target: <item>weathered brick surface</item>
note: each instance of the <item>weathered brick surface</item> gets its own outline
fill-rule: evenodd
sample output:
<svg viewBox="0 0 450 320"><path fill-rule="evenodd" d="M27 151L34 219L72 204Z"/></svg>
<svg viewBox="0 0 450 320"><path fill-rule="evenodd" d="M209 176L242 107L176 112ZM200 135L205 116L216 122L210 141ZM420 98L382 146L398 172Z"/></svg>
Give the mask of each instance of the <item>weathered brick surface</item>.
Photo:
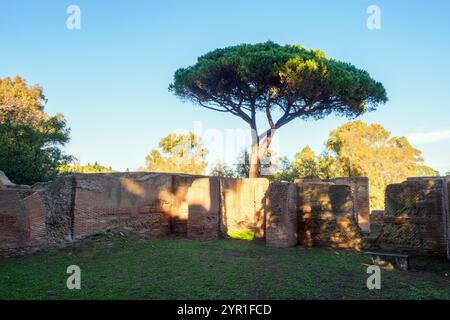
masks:
<svg viewBox="0 0 450 320"><path fill-rule="evenodd" d="M266 200L266 196L269 185L269 180L264 178L252 179L229 179L223 178L221 181L221 197L222 207L221 230L222 236L226 236L229 232L254 232L255 239L263 239L265 231L265 216L264 205Z"/></svg>
<svg viewBox="0 0 450 320"><path fill-rule="evenodd" d="M10 189L6 189L0 190L0 255L4 256L26 253L35 251L38 247L47 244L46 240L45 211L42 204L42 200L39 193L32 190Z"/></svg>
<svg viewBox="0 0 450 320"><path fill-rule="evenodd" d="M347 185L351 187L351 193L353 204L353 212L357 223L360 228L363 232L370 233L370 205L369 186L369 182L367 177L340 177L342 178L326 179L298 179L294 182L299 184L304 183L327 183Z"/></svg>
<svg viewBox="0 0 450 320"><path fill-rule="evenodd" d="M79 174L61 177L52 183L36 185L32 188L9 185L0 190L0 255L18 252L28 252L40 247L47 247L57 244L65 244L69 240L81 238L116 227L152 235L165 235L171 233L185 234L191 239L213 239L231 232L255 231L255 238L265 238L268 246L287 247L299 244L309 246L322 246L359 249L365 244L360 230L367 227L368 197L367 180L360 178L339 178L326 182L318 180L299 180L295 184L271 183L266 179L222 179L210 177L149 173L118 173L114 174ZM374 212L372 218L374 225L383 225L380 235L373 243L378 247L388 250L407 250L422 253L436 252L450 256L450 231L449 200L450 178L435 178L410 178L405 183L388 186L386 196L386 212L384 216Z"/></svg>
<svg viewBox="0 0 450 320"><path fill-rule="evenodd" d="M27 212L26 220L26 224L28 232L27 236L29 241L35 245L42 245L46 243L47 239L46 217L46 213L41 194L38 192L36 192L23 199L23 203L25 208Z"/></svg>
<svg viewBox="0 0 450 320"><path fill-rule="evenodd" d="M269 188L267 193L266 216L266 245L272 247L280 247L278 248L295 246L298 241L297 235L298 221L296 206L297 202L297 190L295 184L281 183L272 183Z"/></svg>
<svg viewBox="0 0 450 320"><path fill-rule="evenodd" d="M108 228L120 227L125 229L147 233L151 235L162 235L170 233L170 213L172 209L173 197L171 190L172 184L172 176L163 174L96 174L94 175L75 175L76 185L74 208L74 216L73 231L75 238L80 238L100 232Z"/></svg>
<svg viewBox="0 0 450 320"><path fill-rule="evenodd" d="M383 226L384 222L384 218L385 214L384 210L373 210L370 214L370 222L371 226L378 227Z"/></svg>
<svg viewBox="0 0 450 320"><path fill-rule="evenodd" d="M449 242L448 231L448 202L445 197L445 186L446 182L445 179L427 178L417 178L415 179L410 179L400 184L393 184L388 186L386 190L384 224L381 233L375 242L375 245L385 250L408 251L419 253L430 253L447 254Z"/></svg>
<svg viewBox="0 0 450 320"><path fill-rule="evenodd" d="M172 192L174 196L174 203L172 207L171 218L171 231L176 234L187 235L188 205L188 191L194 180L200 177L185 175L173 175L173 181Z"/></svg>
<svg viewBox="0 0 450 320"><path fill-rule="evenodd" d="M354 215L353 200L351 187L347 185L340 185L331 183L317 182L297 182L298 192L298 219L299 223L298 234L299 244L306 246L322 246L331 247L360 249L364 246L364 241Z"/></svg>
<svg viewBox="0 0 450 320"><path fill-rule="evenodd" d="M18 192L14 190L0 190L0 248L3 249L16 248L25 245L29 237L27 227L27 220L26 222L27 213L26 209Z"/></svg>
<svg viewBox="0 0 450 320"><path fill-rule="evenodd" d="M367 233L370 232L370 207L369 186L369 182L367 177L348 177L346 178L338 178L334 179L335 183L340 184L345 184L351 187L354 204L354 213L358 224L362 231Z"/></svg>
<svg viewBox="0 0 450 320"><path fill-rule="evenodd" d="M219 232L220 214L220 189L219 178L215 177L209 178L199 178L194 180L188 191L188 213L187 236L192 239L197 239L206 240L218 238L220 234Z"/></svg>
<svg viewBox="0 0 450 320"><path fill-rule="evenodd" d="M75 177L71 175L69 176L63 176L50 183L40 191L42 196L43 203L46 213L47 237L49 242L58 243L64 243L64 242L73 240L74 205L75 197Z"/></svg>

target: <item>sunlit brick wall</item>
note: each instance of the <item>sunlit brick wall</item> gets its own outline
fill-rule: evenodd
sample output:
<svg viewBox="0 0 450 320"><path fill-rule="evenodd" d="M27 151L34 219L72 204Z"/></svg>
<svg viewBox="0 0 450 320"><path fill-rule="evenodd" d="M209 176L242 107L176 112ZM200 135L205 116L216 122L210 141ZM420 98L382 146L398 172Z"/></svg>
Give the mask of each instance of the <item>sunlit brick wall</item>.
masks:
<svg viewBox="0 0 450 320"><path fill-rule="evenodd" d="M361 234L354 215L352 191L350 186L323 182L313 182L297 181L298 193L298 220L299 229L298 234L299 244L306 246L319 246L360 249L364 246L364 240Z"/></svg>
<svg viewBox="0 0 450 320"><path fill-rule="evenodd" d="M447 182L441 178L412 178L400 184L392 184L387 187L385 203L386 207L383 227L380 235L375 243L380 248L388 250L400 250L411 251L419 253L430 253L447 254L448 240L446 226L448 223L448 201L445 196L444 192L447 192L445 185Z"/></svg>

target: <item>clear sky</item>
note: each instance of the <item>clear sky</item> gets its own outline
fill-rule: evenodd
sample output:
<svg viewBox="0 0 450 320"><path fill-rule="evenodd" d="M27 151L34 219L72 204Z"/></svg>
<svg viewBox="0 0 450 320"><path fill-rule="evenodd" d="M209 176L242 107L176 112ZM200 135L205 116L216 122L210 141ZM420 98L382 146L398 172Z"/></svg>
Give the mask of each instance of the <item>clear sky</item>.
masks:
<svg viewBox="0 0 450 320"><path fill-rule="evenodd" d="M0 77L21 75L31 84L41 84L48 99L46 111L51 114L64 113L72 130L68 152L80 158L82 163L97 161L118 170L131 169L144 165L145 157L161 138L177 129L193 130L196 122L201 124L203 132L246 129L246 124L238 118L182 103L167 90L176 69L195 63L197 57L215 48L244 43L255 43L270 40L282 44L301 44L307 48L322 49L330 57L346 61L366 70L386 87L390 101L376 111L363 116L363 121L382 123L394 136L407 135L414 146L422 150L427 164L444 173L450 169L450 1L446 0L361 0L323 1L283 0L213 1L209 0L171 1L104 1L96 0L46 1L0 0ZM316 122L293 121L279 131L279 153L290 157L307 144L319 153L330 131L347 120L330 117ZM70 30L66 28L67 8L72 3L81 8L81 30ZM381 30L369 30L366 26L368 6L374 4L381 8ZM210 139L207 144L214 150L214 141ZM225 154L227 161L235 155Z"/></svg>

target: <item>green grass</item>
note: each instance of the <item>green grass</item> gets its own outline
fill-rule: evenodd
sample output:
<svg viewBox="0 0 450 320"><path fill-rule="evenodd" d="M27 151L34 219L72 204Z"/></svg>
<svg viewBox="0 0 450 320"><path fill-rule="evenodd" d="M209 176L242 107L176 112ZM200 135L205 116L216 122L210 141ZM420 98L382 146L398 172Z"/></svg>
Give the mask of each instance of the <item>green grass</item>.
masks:
<svg viewBox="0 0 450 320"><path fill-rule="evenodd" d="M434 258L418 259L410 272L382 270L382 289L369 291L366 287L366 269L369 262L367 256L350 251L315 248L309 249L298 247L283 249L266 248L263 243L237 240L222 240L203 242L172 238L146 241L122 237L111 242L99 241L84 242L75 246L51 253L40 253L32 256L0 260L0 299L432 299L450 299L450 278L444 274L450 273L450 264L443 259ZM66 287L67 267L73 264L81 266L82 290L69 291Z"/></svg>
<svg viewBox="0 0 450 320"><path fill-rule="evenodd" d="M228 237L229 235L232 239L249 240L253 240L255 235L255 232L251 231L239 231L241 232L235 231L237 232L232 231L228 231Z"/></svg>

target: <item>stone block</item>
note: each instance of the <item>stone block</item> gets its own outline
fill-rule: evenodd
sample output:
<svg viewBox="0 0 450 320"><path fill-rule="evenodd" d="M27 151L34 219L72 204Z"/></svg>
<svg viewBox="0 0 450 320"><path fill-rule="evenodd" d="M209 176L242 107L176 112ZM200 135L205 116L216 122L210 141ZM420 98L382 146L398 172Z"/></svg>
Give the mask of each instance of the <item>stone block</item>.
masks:
<svg viewBox="0 0 450 320"><path fill-rule="evenodd" d="M410 265L409 259L409 255L405 254L394 253L378 252L366 252L366 254L370 256L372 260L372 263L381 267L389 269L398 269L403 271L407 271L409 269Z"/></svg>

